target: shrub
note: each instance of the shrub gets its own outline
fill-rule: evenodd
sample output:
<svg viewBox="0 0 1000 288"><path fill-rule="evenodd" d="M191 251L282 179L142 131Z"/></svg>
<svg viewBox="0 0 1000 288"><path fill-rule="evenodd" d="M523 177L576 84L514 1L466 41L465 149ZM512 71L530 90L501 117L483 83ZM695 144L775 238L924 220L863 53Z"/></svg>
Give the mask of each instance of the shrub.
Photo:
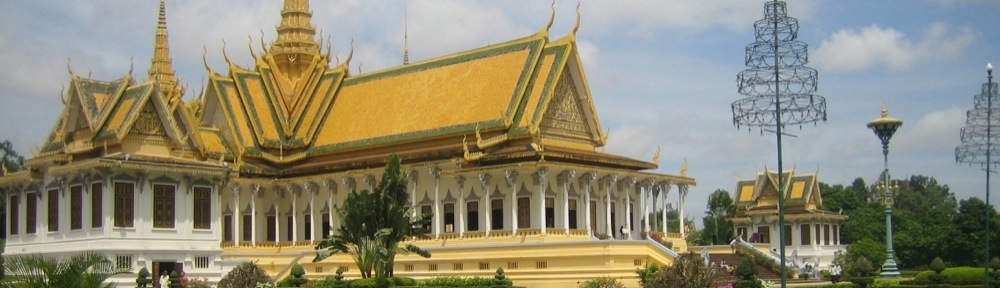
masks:
<svg viewBox="0 0 1000 288"><path fill-rule="evenodd" d="M346 282L342 278L338 279L334 276L329 276L315 282L312 287L315 288L341 288L348 287Z"/></svg>
<svg viewBox="0 0 1000 288"><path fill-rule="evenodd" d="M946 268L947 268L945 264L941 258L939 257L935 257L932 261L929 266L929 269L933 271L937 274L941 274L942 271Z"/></svg>
<svg viewBox="0 0 1000 288"><path fill-rule="evenodd" d="M212 287L210 283L207 279L208 278L196 278L194 279L189 279L185 287L186 288L207 288Z"/></svg>
<svg viewBox="0 0 1000 288"><path fill-rule="evenodd" d="M251 262L246 262L237 266L220 280L218 287L223 288L233 288L256 287L260 283L271 283L272 280L263 269Z"/></svg>
<svg viewBox="0 0 1000 288"><path fill-rule="evenodd" d="M494 277L494 281L493 286L502 287L512 287L512 281L506 277L505 273L502 267L498 267L498 268Z"/></svg>
<svg viewBox="0 0 1000 288"><path fill-rule="evenodd" d="M276 285L278 287L300 287L309 281L304 276L306 271L297 263L292 266L291 270L290 275Z"/></svg>
<svg viewBox="0 0 1000 288"><path fill-rule="evenodd" d="M355 288L375 288L379 287L377 280L380 278L376 277L371 278L367 278L357 279L350 281L348 287ZM381 286L384 287L386 286Z"/></svg>
<svg viewBox="0 0 1000 288"><path fill-rule="evenodd" d="M720 286L725 278L718 269L708 266L699 255L690 252L674 259L673 265L664 268L661 272L657 274L650 286L651 288L670 287L675 287L679 283L686 283L685 287L715 287Z"/></svg>
<svg viewBox="0 0 1000 288"><path fill-rule="evenodd" d="M598 277L600 278L595 278L587 280L578 286L580 288L624 288L624 284L620 282L616 279L608 277Z"/></svg>
<svg viewBox="0 0 1000 288"><path fill-rule="evenodd" d="M753 259L755 257L743 257L737 265L732 274L739 276L743 280L754 280L759 274L758 270L757 265Z"/></svg>
<svg viewBox="0 0 1000 288"><path fill-rule="evenodd" d="M636 272L639 277L639 282L641 287L650 287L656 275L659 271L659 267L655 262L646 267L641 269L637 268Z"/></svg>
<svg viewBox="0 0 1000 288"><path fill-rule="evenodd" d="M954 284L963 283L982 283L983 277L983 268L979 267L951 267L943 270L941 274L943 275L947 275L948 283ZM914 278L917 280L930 280L930 276L936 273L929 270L918 273Z"/></svg>
<svg viewBox="0 0 1000 288"><path fill-rule="evenodd" d="M146 267L143 267L138 273L136 281L137 287L142 288L150 287L153 285L151 285L153 280L149 279L150 275L150 274Z"/></svg>
<svg viewBox="0 0 1000 288"><path fill-rule="evenodd" d="M853 274L857 276L851 278L851 282L858 285L862 288L867 288L870 284L874 283L874 277L870 276L874 274L874 269L871 263L864 256L860 256L855 263L854 268Z"/></svg>
<svg viewBox="0 0 1000 288"><path fill-rule="evenodd" d="M412 278L395 276L390 278L391 282L396 286L416 286L418 282Z"/></svg>

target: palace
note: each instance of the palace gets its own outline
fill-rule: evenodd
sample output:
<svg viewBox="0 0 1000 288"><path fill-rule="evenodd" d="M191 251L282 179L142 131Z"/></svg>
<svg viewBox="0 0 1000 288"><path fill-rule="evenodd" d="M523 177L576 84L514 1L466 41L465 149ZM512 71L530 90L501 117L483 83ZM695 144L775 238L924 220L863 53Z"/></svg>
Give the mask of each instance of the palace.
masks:
<svg viewBox="0 0 1000 288"><path fill-rule="evenodd" d="M635 268L652 263L668 264L687 248L682 233L666 233L672 247L645 238L649 231L667 231L665 206L674 187L681 216L688 188L696 183L682 168L679 176L655 173L660 152L649 162L603 153L607 133L602 131L577 48L576 34L580 18L570 34L551 41L547 26L534 34L477 49L353 76L348 69L351 58L335 59L316 37L309 0L285 0L275 40L253 53L254 67L242 67L230 62L224 73L207 65L208 86L186 102L169 54L165 7L161 0L153 55L148 73L140 80L124 69L122 78L109 81L85 78L71 72L63 109L39 153L24 163L28 170L0 176L0 186L7 198L9 220L5 255L42 254L56 257L93 249L113 256L118 266L158 273L181 270L189 277L216 281L241 261L255 261L276 279L286 277L292 264L302 264L310 278L323 278L344 267L349 278L359 277L349 256L341 254L313 264L314 245L339 226L336 209L350 191L374 188L389 154L398 154L408 175L411 211L434 215L429 239L414 243L434 254L431 258L402 256L396 260L396 275L414 277L490 275L502 267L518 286L563 287L599 275L615 276L635 285ZM134 274L112 279L122 285L134 283Z"/></svg>

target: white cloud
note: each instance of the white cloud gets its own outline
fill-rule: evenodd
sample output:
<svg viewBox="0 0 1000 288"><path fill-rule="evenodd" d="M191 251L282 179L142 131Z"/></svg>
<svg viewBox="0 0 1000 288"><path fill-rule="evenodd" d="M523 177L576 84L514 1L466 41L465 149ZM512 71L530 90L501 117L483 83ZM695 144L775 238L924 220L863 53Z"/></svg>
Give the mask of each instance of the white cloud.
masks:
<svg viewBox="0 0 1000 288"><path fill-rule="evenodd" d="M900 129L897 141L893 141L893 143L899 143L900 147L907 150L940 151L950 151L960 144L959 132L965 123L966 117L966 111L958 107L949 107L949 108L930 112L925 114L911 127L906 127L907 122Z"/></svg>
<svg viewBox="0 0 1000 288"><path fill-rule="evenodd" d="M883 28L876 24L858 30L854 29L839 30L823 41L820 46L813 54L813 59L819 68L828 71L850 72L866 70L873 67L885 65L892 70L906 70L923 63L934 61L951 60L962 56L963 52L977 39L971 28L957 29L950 29L945 23L935 23L926 29L921 40L916 42L903 33L893 28Z"/></svg>
<svg viewBox="0 0 1000 288"><path fill-rule="evenodd" d="M667 30L678 31L682 30L697 32L715 27L720 27L733 30L742 30L751 28L754 21L763 17L763 10L764 6L762 1L712 1L690 0L673 1L651 0L640 0L638 1L597 1L585 3L584 7L588 15L593 15L598 30L608 27L614 27L615 33L625 32L633 36L644 38L652 38L661 31ZM802 19L811 17L815 4L810 1L797 1L788 5L790 16ZM617 29L623 25L625 29Z"/></svg>

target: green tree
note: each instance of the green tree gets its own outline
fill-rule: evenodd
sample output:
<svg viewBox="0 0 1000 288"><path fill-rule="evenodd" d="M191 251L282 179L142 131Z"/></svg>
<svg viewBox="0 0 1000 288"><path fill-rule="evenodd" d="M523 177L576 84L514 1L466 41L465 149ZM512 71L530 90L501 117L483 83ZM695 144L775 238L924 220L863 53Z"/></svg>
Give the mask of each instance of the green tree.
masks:
<svg viewBox="0 0 1000 288"><path fill-rule="evenodd" d="M342 207L337 212L342 224L338 229L338 233L319 243L315 249L321 250L313 261L317 262L337 253L349 253L358 266L363 278L376 277L391 277L394 259L397 254L413 253L426 258L430 258L430 253L412 244L401 246L402 242L411 237L425 237L426 225L430 223L432 215L427 214L412 218L405 207L408 196L405 178L401 171L399 158L393 154L387 158L386 167L381 180L372 193L365 190L350 192Z"/></svg>
<svg viewBox="0 0 1000 288"><path fill-rule="evenodd" d="M983 253L985 242L985 215L991 211L995 211L994 207L977 198L973 197L969 199L960 201L957 215L954 220L954 229L949 236L948 252L943 255L945 261L960 265L982 266L984 264ZM991 216L992 222L990 228L991 251L998 251L998 242L1000 226L996 213Z"/></svg>
<svg viewBox="0 0 1000 288"><path fill-rule="evenodd" d="M5 277L0 280L0 287L31 287L35 288L60 287L94 288L115 287L115 283L103 283L108 279L116 275L128 273L129 269L118 267L104 254L97 252L89 251L63 258L47 258L39 254L33 254L8 256L4 264Z"/></svg>
<svg viewBox="0 0 1000 288"><path fill-rule="evenodd" d="M707 205L708 211L706 211L707 216L703 217L703 229L701 235L700 244L707 245L716 245L727 244L730 240L734 238L733 224L729 217L735 213L735 205L728 191L720 189L716 189L709 197Z"/></svg>
<svg viewBox="0 0 1000 288"><path fill-rule="evenodd" d="M17 153L13 148L12 144L9 140L5 140L0 143L0 164L2 167L1 169L6 173L10 173L22 170L24 158Z"/></svg>

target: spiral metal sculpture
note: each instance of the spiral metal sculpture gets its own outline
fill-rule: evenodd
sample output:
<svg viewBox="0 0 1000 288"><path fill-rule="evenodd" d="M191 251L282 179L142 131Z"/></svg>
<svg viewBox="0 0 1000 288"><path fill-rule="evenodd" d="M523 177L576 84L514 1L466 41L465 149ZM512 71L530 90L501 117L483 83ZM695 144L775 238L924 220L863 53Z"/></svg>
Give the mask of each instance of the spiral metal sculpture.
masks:
<svg viewBox="0 0 1000 288"><path fill-rule="evenodd" d="M732 103L733 121L735 126L772 127L827 121L825 98L814 94L817 89L818 71L804 65L808 63L807 44L797 40L799 26L797 19L787 16L786 3L782 1L765 2L764 18L754 22L755 41L746 47L745 65L749 68L740 72L737 77L738 92L746 97Z"/></svg>

